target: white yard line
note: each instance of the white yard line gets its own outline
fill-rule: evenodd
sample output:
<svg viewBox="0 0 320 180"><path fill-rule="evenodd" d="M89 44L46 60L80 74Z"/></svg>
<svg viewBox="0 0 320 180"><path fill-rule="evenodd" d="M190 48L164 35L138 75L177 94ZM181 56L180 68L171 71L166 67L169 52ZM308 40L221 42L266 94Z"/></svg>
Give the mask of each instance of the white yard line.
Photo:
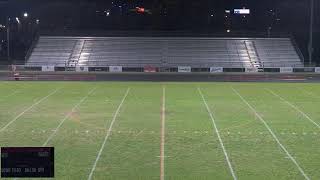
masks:
<svg viewBox="0 0 320 180"><path fill-rule="evenodd" d="M3 127L0 130L0 132L4 131L7 128L13 123L27 112L29 111L37 105L39 104L50 97L51 96L58 92L61 88L58 88L56 89L52 92L46 96L42 98L38 101L33 104L27 108L22 112L14 118L8 123Z"/></svg>
<svg viewBox="0 0 320 180"><path fill-rule="evenodd" d="M165 143L165 114L166 108L165 109L166 100L165 102L166 98L165 99L166 94L165 87L163 87L162 101L161 114L161 135L160 152L160 180L164 180L165 178L165 170L164 165L165 165L164 161L165 153L165 147L164 149Z"/></svg>
<svg viewBox="0 0 320 180"><path fill-rule="evenodd" d="M59 124L53 132L47 139L43 145L42 145L43 147L47 146L47 145L55 135L60 128L64 123L77 109L93 92L98 88L96 87L92 89L91 89L86 96L81 99L72 109L60 122Z"/></svg>
<svg viewBox="0 0 320 180"><path fill-rule="evenodd" d="M130 91L130 88L128 88L124 96L115 113L114 114L113 118L110 125L106 135L100 149L94 163L92 168L88 177L88 180L91 180L96 167L102 153L105 147L107 141L111 133L113 126L113 125L115 122L119 113L124 102Z"/></svg>
<svg viewBox="0 0 320 180"><path fill-rule="evenodd" d="M291 103L290 102L286 100L282 97L270 89L266 88L266 90L270 92L272 94L280 99L294 109L302 115L312 123L319 128L320 128L320 125L318 124L311 118L305 113L296 106Z"/></svg>
<svg viewBox="0 0 320 180"><path fill-rule="evenodd" d="M221 137L217 126L213 115L210 109L202 92L200 88L198 88L198 91L202 98L204 104L211 119L216 133L221 146L226 160L231 174L234 180L237 180L237 177L232 166L231 162L223 142Z"/></svg>
<svg viewBox="0 0 320 180"><path fill-rule="evenodd" d="M310 178L309 178L301 167L291 154L288 151L275 134L266 122L261 116L248 102L237 90L232 87L232 89L240 98L251 110L255 115L264 125L267 129L274 139L289 158L295 165L306 180L310 180Z"/></svg>

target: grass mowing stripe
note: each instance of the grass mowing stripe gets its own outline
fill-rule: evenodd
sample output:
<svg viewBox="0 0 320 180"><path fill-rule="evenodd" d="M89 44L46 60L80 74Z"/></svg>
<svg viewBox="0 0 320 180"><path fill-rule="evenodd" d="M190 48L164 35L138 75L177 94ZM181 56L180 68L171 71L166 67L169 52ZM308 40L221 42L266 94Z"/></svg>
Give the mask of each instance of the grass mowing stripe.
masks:
<svg viewBox="0 0 320 180"><path fill-rule="evenodd" d="M128 88L123 98L116 111L114 115L111 123L108 130L101 147L95 161L88 177L88 180L91 180L96 167L101 155L103 150L104 150L105 145L109 137L116 119L124 102L130 91L130 88Z"/></svg>
<svg viewBox="0 0 320 180"><path fill-rule="evenodd" d="M319 128L320 128L320 125L318 124L306 114L296 106L291 103L290 102L286 100L282 97L270 89L266 88L264 88L272 94L277 97L290 106L297 111L306 118L312 123Z"/></svg>
<svg viewBox="0 0 320 180"><path fill-rule="evenodd" d="M11 93L3 97L1 97L0 102L6 99L7 98L8 98L18 93L19 91L20 90L16 90Z"/></svg>
<svg viewBox="0 0 320 180"><path fill-rule="evenodd" d="M165 172L164 163L164 158L165 152L164 154L165 148L164 150L165 142L165 98L165 87L163 87L162 100L161 117L161 135L160 152L160 180L164 180L165 175L164 177Z"/></svg>
<svg viewBox="0 0 320 180"><path fill-rule="evenodd" d="M237 180L237 177L235 173L231 163L227 152L221 137L219 131L215 122L215 120L211 111L201 90L202 89L198 88L198 91L200 95L202 98L204 104L211 119L216 133L221 146L226 160L231 174L234 180Z"/></svg>
<svg viewBox="0 0 320 180"><path fill-rule="evenodd" d="M310 180L310 179L298 163L294 158L288 151L275 134L266 122L260 115L248 102L237 90L232 87L232 89L240 98L251 110L255 115L264 125L267 129L274 139L278 144L281 148L287 155L296 166L300 172L306 180Z"/></svg>
<svg viewBox="0 0 320 180"><path fill-rule="evenodd" d="M52 92L46 96L42 98L38 101L33 104L27 108L17 116L14 118L8 123L3 127L0 130L1 133L3 131L13 123L27 112L37 105L39 104L50 97L51 96L58 92L61 88L58 88L56 89Z"/></svg>
<svg viewBox="0 0 320 180"><path fill-rule="evenodd" d="M91 89L89 93L78 102L66 116L61 120L59 124L53 132L48 138L42 146L45 147L55 135L60 128L63 124L75 111L89 96L90 95L98 88L96 87L92 89Z"/></svg>

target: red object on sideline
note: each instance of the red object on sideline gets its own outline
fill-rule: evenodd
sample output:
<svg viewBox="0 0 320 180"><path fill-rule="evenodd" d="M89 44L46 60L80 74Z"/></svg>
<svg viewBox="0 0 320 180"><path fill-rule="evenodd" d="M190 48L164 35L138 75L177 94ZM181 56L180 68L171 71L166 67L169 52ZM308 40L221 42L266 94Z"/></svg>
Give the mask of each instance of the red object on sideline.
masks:
<svg viewBox="0 0 320 180"><path fill-rule="evenodd" d="M144 68L144 72L154 73L157 72L157 68L152 66L145 66Z"/></svg>

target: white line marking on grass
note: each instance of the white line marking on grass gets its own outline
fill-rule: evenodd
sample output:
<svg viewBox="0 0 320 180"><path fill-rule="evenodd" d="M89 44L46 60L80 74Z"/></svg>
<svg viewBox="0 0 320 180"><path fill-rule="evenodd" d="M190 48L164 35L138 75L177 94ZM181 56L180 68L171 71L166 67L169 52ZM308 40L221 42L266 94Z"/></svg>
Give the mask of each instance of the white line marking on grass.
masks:
<svg viewBox="0 0 320 180"><path fill-rule="evenodd" d="M288 151L275 134L266 122L261 116L248 102L237 90L232 87L232 89L240 98L251 110L255 115L264 125L267 129L274 139L278 144L281 148L291 160L296 166L300 172L304 177L305 179L310 180L310 178L306 175L304 171L300 166L296 160L294 158Z"/></svg>
<svg viewBox="0 0 320 180"><path fill-rule="evenodd" d="M3 127L0 130L0 132L4 131L7 128L13 123L17 120L27 112L29 111L37 105L39 104L50 97L51 96L58 92L61 88L58 88L56 89L52 92L46 96L42 98L38 101L33 104L27 108L22 112L14 118L8 123Z"/></svg>
<svg viewBox="0 0 320 180"><path fill-rule="evenodd" d="M117 117L124 102L126 98L130 91L130 88L128 88L124 96L115 113L114 114L113 118L106 135L99 151L92 168L88 177L88 180L91 180L96 167L101 155L103 151L107 141L109 137L113 127L113 125L115 122Z"/></svg>
<svg viewBox="0 0 320 180"><path fill-rule="evenodd" d="M165 122L165 118L166 112L165 114L166 108L165 109L166 101L166 90L164 86L163 88L162 99L161 116L161 134L160 151L160 180L164 180L165 178L165 164L164 160L165 154Z"/></svg>
<svg viewBox="0 0 320 180"><path fill-rule="evenodd" d="M306 114L296 106L291 103L290 102L286 100L282 97L273 91L269 89L266 88L266 90L270 92L272 94L277 97L290 106L301 114L306 118L312 123L319 128L320 128L320 125L318 124Z"/></svg>
<svg viewBox="0 0 320 180"><path fill-rule="evenodd" d="M304 88L297 87L298 89L302 91L306 94L308 94L314 97L318 98L320 97L316 94L312 92L311 92L308 90L302 89Z"/></svg>
<svg viewBox="0 0 320 180"><path fill-rule="evenodd" d="M140 135L145 131L143 130L142 130L134 136L136 136L136 137Z"/></svg>
<svg viewBox="0 0 320 180"><path fill-rule="evenodd" d="M90 95L98 88L96 87L95 87L73 107L71 111L61 120L59 124L53 132L48 138L42 146L45 147L55 135L60 128L63 124L76 110L89 96Z"/></svg>
<svg viewBox="0 0 320 180"><path fill-rule="evenodd" d="M215 122L215 120L211 111L201 90L202 89L198 88L198 91L202 98L204 104L211 119L216 133L221 146L226 160L231 174L234 180L237 180L237 177L233 169L231 162L230 162L228 154L224 145L221 137L219 131Z"/></svg>

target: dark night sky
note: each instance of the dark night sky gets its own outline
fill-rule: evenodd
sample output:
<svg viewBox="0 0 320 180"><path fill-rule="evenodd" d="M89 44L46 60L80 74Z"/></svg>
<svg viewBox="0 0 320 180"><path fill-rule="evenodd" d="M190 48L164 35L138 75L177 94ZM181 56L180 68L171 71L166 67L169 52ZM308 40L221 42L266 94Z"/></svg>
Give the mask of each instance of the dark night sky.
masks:
<svg viewBox="0 0 320 180"><path fill-rule="evenodd" d="M40 19L40 30L59 30L63 29L74 30L146 30L203 30L213 32L225 32L226 28L230 28L235 31L254 32L266 32L267 27L272 24L273 32L288 32L294 35L298 41L302 50L306 53L306 46L308 41L310 0L206 0L113 0L23 0L0 0L0 20L0 24L5 22L5 17L20 17L26 10L30 15L30 19ZM315 39L316 53L320 54L319 46L320 38L320 0L315 0ZM242 7L250 8L252 13L244 19L240 17L233 16L226 22L224 9L244 8ZM153 11L153 15L139 15L128 11L137 6L143 6ZM111 15L106 18L105 10L111 11ZM9 3L1 3L6 1ZM272 14L269 10L273 10ZM279 21L274 20L279 19Z"/></svg>
<svg viewBox="0 0 320 180"><path fill-rule="evenodd" d="M196 1L190 0L99 0L26 0L9 0L9 7L0 11L2 19L6 16L20 16L24 11L28 11L35 18L39 18L42 22L43 27L52 23L57 29L60 26L67 25L75 28L116 28L129 29L136 26L131 24L137 24L142 29L150 26L157 27L161 29L186 29L195 28L202 29L208 27L208 14L215 14L211 21L215 24L213 28L224 28L224 10L229 9L246 7L251 9L252 15L249 17L250 21L250 25L240 27L244 30L259 30L264 29L268 26L267 11L271 9L275 10L276 14L281 20L281 24L280 29L286 31L294 29L296 31L303 31L307 30L309 11L309 0L268 0L264 1L260 0L198 0ZM153 15L147 16L136 16L127 10L139 5L153 10ZM112 10L111 17L106 18L98 17L97 11L103 11L108 9ZM108 21L113 21L112 27L109 26ZM319 19L317 19L317 28L319 31ZM166 16L159 13L167 12ZM320 3L315 0L318 7ZM232 27L237 28L237 24ZM318 18L320 14L317 13Z"/></svg>

